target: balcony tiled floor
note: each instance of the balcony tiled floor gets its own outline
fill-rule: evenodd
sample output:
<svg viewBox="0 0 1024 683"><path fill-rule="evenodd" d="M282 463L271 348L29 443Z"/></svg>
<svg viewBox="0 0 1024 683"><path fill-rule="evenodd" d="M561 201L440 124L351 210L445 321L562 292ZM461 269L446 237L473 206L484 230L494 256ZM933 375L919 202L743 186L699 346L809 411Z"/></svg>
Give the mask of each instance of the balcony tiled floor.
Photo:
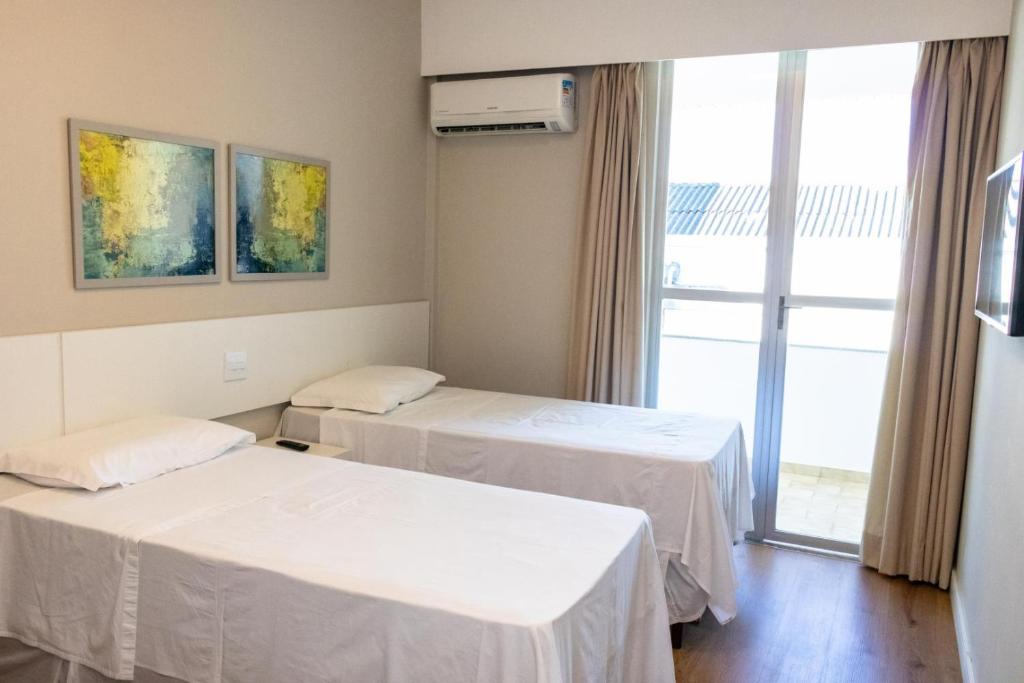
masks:
<svg viewBox="0 0 1024 683"><path fill-rule="evenodd" d="M776 515L776 527L780 530L856 543L860 542L867 496L868 475L863 473L782 463L779 479L778 501Z"/></svg>

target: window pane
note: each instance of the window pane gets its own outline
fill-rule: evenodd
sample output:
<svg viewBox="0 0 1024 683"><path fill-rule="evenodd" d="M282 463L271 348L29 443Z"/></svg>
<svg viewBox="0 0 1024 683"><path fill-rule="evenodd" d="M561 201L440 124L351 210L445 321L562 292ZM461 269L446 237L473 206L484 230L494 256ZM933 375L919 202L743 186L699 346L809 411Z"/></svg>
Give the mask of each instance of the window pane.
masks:
<svg viewBox="0 0 1024 683"><path fill-rule="evenodd" d="M860 544L869 475L871 470L893 313L889 311L810 308L789 310L776 529Z"/></svg>
<svg viewBox="0 0 1024 683"><path fill-rule="evenodd" d="M663 304L658 383L658 409L699 413L737 418L742 421L748 456L752 456L762 308L760 304L745 304L674 300L665 300Z"/></svg>
<svg viewBox="0 0 1024 683"><path fill-rule="evenodd" d="M917 43L811 51L807 58L791 292L798 294L874 298L894 298L898 280L905 196L911 95L918 51Z"/></svg>
<svg viewBox="0 0 1024 683"><path fill-rule="evenodd" d="M764 280L767 216L771 170L778 55L766 54L680 60L675 62L665 246L664 281L666 286L720 289L736 291L762 291Z"/></svg>

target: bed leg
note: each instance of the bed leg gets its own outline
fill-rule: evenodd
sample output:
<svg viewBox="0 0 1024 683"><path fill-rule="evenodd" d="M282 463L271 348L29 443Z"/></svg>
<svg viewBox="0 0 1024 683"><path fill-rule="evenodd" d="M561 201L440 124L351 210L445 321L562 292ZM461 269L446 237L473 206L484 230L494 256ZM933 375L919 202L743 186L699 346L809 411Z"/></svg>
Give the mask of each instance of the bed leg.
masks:
<svg viewBox="0 0 1024 683"><path fill-rule="evenodd" d="M683 628L683 623L675 623L670 625L670 629L672 648L678 650L682 648Z"/></svg>

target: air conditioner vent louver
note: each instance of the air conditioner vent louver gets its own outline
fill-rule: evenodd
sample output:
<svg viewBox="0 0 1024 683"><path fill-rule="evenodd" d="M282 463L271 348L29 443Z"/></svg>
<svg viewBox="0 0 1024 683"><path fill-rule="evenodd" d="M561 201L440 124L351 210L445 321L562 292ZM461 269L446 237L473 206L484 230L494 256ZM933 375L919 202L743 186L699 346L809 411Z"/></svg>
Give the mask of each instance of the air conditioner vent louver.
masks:
<svg viewBox="0 0 1024 683"><path fill-rule="evenodd" d="M436 130L441 134L462 134L479 133L502 132L525 132L541 130L548 128L544 122L528 122L526 123L494 124L476 125L448 126L438 126Z"/></svg>
<svg viewBox="0 0 1024 683"><path fill-rule="evenodd" d="M576 131L576 78L571 72L485 79L442 81L431 85L431 127L437 136L488 135L536 133L567 133Z"/></svg>

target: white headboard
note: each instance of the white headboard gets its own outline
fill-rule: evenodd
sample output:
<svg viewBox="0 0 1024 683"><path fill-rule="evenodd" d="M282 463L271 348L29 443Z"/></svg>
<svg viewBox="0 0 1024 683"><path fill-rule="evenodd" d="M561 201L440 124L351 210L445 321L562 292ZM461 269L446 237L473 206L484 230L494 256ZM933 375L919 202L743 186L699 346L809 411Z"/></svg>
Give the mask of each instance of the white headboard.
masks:
<svg viewBox="0 0 1024 683"><path fill-rule="evenodd" d="M160 413L209 418L227 415L287 401L295 390L317 379L354 366L369 364L396 364L425 367L428 361L429 304L425 302L407 303L70 332L51 335L0 338L0 373L4 386L0 396L0 446L25 442L144 414ZM224 382L224 354L236 351L247 352L247 380Z"/></svg>
<svg viewBox="0 0 1024 683"><path fill-rule="evenodd" d="M63 404L61 366L61 338L58 333L0 338L0 448L54 437L63 434Z"/></svg>

